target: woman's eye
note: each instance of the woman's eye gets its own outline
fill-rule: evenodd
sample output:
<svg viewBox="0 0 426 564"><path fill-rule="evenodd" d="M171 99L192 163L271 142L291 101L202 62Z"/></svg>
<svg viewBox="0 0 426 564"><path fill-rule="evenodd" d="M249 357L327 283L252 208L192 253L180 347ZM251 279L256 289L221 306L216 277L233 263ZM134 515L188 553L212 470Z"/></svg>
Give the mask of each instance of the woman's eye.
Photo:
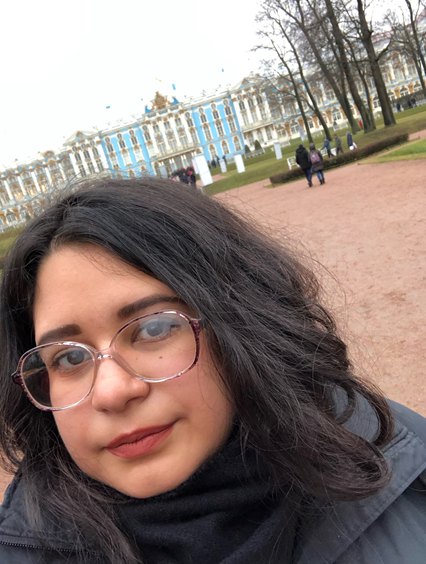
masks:
<svg viewBox="0 0 426 564"><path fill-rule="evenodd" d="M153 320L143 324L140 324L138 328L135 333L134 338L135 341L156 341L167 337L181 325L165 320L158 319L160 320Z"/></svg>
<svg viewBox="0 0 426 564"><path fill-rule="evenodd" d="M56 356L51 363L53 367L55 367L65 371L74 369L78 367L89 360L91 360L91 356L89 352L82 349L78 350L73 350L63 351Z"/></svg>

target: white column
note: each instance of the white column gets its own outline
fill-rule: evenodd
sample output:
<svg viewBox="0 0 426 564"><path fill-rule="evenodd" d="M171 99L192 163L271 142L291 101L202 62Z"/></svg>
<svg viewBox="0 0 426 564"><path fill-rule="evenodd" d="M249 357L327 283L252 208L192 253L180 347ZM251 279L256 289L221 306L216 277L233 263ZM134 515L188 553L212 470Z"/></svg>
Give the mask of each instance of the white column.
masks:
<svg viewBox="0 0 426 564"><path fill-rule="evenodd" d="M31 170L30 173L32 179L35 185L37 192L41 192L41 188L39 187L35 173L35 171L33 170Z"/></svg>
<svg viewBox="0 0 426 564"><path fill-rule="evenodd" d="M50 188L53 188L54 186L53 184L51 175L49 167L46 164L45 169L45 171L44 171L50 185Z"/></svg>
<svg viewBox="0 0 426 564"><path fill-rule="evenodd" d="M109 167L106 155L105 154L102 144L103 143L95 144L99 154L99 158L101 161L105 170L107 170Z"/></svg>
<svg viewBox="0 0 426 564"><path fill-rule="evenodd" d="M19 175L17 176L18 182L19 184L24 195L24 196L28 196L28 194L25 187L23 182L20 176Z"/></svg>
<svg viewBox="0 0 426 564"><path fill-rule="evenodd" d="M15 199L11 191L9 186L8 185L8 181L6 180L4 180L4 186L11 202L11 203L15 203Z"/></svg>

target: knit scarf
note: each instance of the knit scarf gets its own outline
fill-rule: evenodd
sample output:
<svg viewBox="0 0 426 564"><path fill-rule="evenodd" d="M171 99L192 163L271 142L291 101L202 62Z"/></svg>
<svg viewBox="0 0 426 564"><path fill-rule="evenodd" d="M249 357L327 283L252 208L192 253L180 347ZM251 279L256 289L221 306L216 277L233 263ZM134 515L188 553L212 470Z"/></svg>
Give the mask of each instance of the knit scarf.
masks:
<svg viewBox="0 0 426 564"><path fill-rule="evenodd" d="M252 450L246 450L242 456L239 440L234 437L187 481L171 492L142 500L133 499L116 509L119 526L128 537L133 540L139 551L143 564L291 564L298 520L296 497L291 492L278 494L271 485L271 480L265 467Z"/></svg>

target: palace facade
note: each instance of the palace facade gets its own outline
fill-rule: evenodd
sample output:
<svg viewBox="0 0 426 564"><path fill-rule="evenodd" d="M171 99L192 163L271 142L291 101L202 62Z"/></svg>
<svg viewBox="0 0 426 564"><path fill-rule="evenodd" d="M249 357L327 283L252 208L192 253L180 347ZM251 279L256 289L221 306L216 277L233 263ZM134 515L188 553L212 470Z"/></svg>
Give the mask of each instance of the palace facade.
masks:
<svg viewBox="0 0 426 564"><path fill-rule="evenodd" d="M243 152L246 144L253 150L257 140L264 149L277 141L284 144L300 134L303 121L291 92L286 96L288 85L283 79L280 101L270 102L260 75L251 74L231 89L182 102L174 98L170 101L158 91L150 107L146 107L144 113L129 120L121 120L109 129L90 131L78 131L67 139L59 149L45 151L35 158L0 170L0 228L20 223L42 210L48 198L55 195L71 178L105 174L132 177L148 174L158 176L191 164L194 154L203 153L208 161L224 155L231 157ZM404 60L399 53L391 53L382 67L390 96L394 100L421 89L413 60ZM332 90L321 76L312 76L309 82L318 105L327 123L341 125L347 120ZM320 123L316 115L309 115L308 122L313 134L321 135ZM370 80L371 100L376 113L381 111L373 80ZM360 116L355 106L353 115ZM359 92L364 91L359 80ZM306 105L307 114L311 113Z"/></svg>

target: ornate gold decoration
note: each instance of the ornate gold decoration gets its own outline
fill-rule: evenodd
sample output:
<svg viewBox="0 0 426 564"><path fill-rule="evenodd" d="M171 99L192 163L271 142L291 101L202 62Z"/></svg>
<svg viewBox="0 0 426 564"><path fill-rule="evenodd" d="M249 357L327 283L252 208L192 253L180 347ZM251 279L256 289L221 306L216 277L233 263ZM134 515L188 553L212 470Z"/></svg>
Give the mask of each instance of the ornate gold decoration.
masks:
<svg viewBox="0 0 426 564"><path fill-rule="evenodd" d="M167 100L167 96L164 96L157 91L156 90L156 94L154 100L150 101L152 102L152 109L162 109L170 105L171 103Z"/></svg>

